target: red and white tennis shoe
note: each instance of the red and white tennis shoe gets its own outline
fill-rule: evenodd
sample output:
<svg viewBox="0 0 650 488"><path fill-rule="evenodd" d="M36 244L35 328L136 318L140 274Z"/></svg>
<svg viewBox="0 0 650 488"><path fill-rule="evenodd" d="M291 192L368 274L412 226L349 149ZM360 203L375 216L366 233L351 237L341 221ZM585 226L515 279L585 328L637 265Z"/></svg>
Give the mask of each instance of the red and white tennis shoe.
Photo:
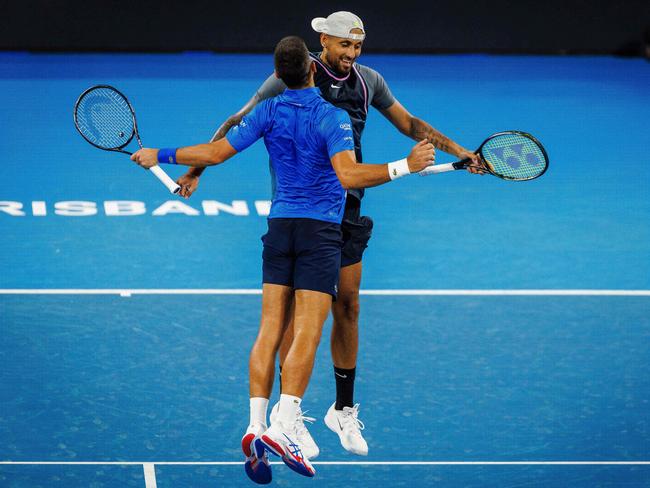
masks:
<svg viewBox="0 0 650 488"><path fill-rule="evenodd" d="M266 449L275 455L280 456L286 465L290 468L303 476L312 477L315 475L315 470L307 457L303 454L302 447L299 442L296 433L296 427L295 423L288 426L276 420L261 436L260 440Z"/></svg>
<svg viewBox="0 0 650 488"><path fill-rule="evenodd" d="M272 480L272 472L264 446L258 437L266 430L265 426L259 425L249 426L241 441L242 451L246 457L245 462L245 472L252 481L259 484L269 484Z"/></svg>
<svg viewBox="0 0 650 488"><path fill-rule="evenodd" d="M304 454L308 459L313 460L319 455L320 449L307 429L305 422L312 423L316 421L316 418L305 416L306 411L304 412L298 407L296 422L296 436ZM277 421L277 417L279 408L279 402L274 405L271 411L270 418L270 423L273 424Z"/></svg>

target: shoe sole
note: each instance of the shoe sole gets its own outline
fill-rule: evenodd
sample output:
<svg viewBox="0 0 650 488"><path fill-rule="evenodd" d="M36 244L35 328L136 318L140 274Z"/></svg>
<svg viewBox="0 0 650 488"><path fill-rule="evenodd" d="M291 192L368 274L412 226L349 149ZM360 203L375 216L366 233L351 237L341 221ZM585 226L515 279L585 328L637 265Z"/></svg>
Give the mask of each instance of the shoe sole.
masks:
<svg viewBox="0 0 650 488"><path fill-rule="evenodd" d="M266 435L263 435L260 440L266 449L273 454L280 457L289 468L301 475L308 477L312 477L316 474L312 467L310 468L302 462L292 457L291 453L286 453L282 446Z"/></svg>
<svg viewBox="0 0 650 488"><path fill-rule="evenodd" d="M272 474L271 467L266 456L264 449L259 449L258 444L259 440L255 440L255 434L247 434L242 439L242 450L246 457L244 468L247 475L252 481L258 484L269 484L272 480Z"/></svg>

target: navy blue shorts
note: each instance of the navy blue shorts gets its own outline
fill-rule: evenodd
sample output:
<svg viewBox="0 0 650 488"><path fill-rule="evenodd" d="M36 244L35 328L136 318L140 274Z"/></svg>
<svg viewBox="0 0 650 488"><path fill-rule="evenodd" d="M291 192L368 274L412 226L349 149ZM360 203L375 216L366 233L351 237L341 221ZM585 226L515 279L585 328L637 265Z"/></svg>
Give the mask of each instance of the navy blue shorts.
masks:
<svg viewBox="0 0 650 488"><path fill-rule="evenodd" d="M342 239L340 225L307 218L268 218L268 231L262 238L263 246L263 283L283 285L298 289L317 291L330 294L335 298L341 260Z"/></svg>
<svg viewBox="0 0 650 488"><path fill-rule="evenodd" d="M341 227L343 239L343 244L341 262L341 267L352 265L361 261L363 253L367 246L372 233L373 223L371 218L364 216L360 216L360 201L353 196L348 195Z"/></svg>

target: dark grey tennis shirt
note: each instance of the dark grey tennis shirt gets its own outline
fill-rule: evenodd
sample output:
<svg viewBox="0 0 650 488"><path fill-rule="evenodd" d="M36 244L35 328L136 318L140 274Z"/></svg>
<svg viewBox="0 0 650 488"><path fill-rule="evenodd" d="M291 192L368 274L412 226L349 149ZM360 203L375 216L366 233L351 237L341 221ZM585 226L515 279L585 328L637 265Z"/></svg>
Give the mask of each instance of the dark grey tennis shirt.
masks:
<svg viewBox="0 0 650 488"><path fill-rule="evenodd" d="M387 109L394 103L395 99L382 76L376 71L366 66L354 63L350 72L343 77L324 64L320 57L320 53L310 53L311 57L316 63L315 84L320 90L325 100L340 108L346 110L350 117L352 124L356 157L358 162L362 162L361 137L366 121L369 107L372 106L379 110ZM258 89L255 96L257 102L276 96L286 90L286 85L273 74ZM349 190L348 194L361 200L364 190Z"/></svg>

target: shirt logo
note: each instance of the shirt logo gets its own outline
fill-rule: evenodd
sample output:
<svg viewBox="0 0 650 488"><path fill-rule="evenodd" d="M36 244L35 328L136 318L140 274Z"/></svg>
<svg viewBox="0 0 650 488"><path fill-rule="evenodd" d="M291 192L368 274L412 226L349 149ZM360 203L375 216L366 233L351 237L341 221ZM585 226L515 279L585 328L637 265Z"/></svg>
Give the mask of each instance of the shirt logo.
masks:
<svg viewBox="0 0 650 488"><path fill-rule="evenodd" d="M331 88L338 89L342 87L340 86L336 86L338 85L331 84Z"/></svg>
<svg viewBox="0 0 650 488"><path fill-rule="evenodd" d="M340 126L341 129L346 130L352 130L351 128L351 124L347 123L341 123Z"/></svg>

